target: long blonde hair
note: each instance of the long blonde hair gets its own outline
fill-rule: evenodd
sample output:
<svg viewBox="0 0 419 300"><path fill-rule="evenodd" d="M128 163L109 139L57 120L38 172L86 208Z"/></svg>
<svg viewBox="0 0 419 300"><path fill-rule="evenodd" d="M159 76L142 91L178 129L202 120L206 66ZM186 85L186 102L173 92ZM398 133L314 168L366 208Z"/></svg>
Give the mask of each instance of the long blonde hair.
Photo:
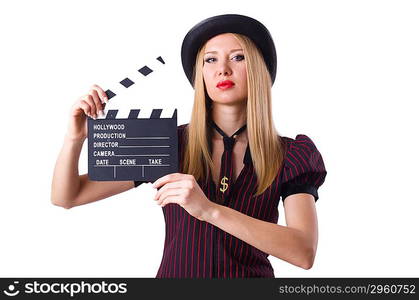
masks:
<svg viewBox="0 0 419 300"><path fill-rule="evenodd" d="M263 193L273 182L283 164L285 150L283 141L276 131L272 118L271 89L272 82L264 60L259 50L248 37L238 34L233 34L243 48L247 72L248 91L247 106L247 131L249 144L253 165L258 181L258 186L255 197ZM194 72L194 85L195 93L191 119L186 131L186 145L183 168L183 172L194 176L197 181L201 179L206 180L210 170L214 170L214 163L211 156L210 147L211 129L207 129L207 120L211 118L210 109L211 100L207 95L203 78L203 61L205 44L197 54Z"/></svg>

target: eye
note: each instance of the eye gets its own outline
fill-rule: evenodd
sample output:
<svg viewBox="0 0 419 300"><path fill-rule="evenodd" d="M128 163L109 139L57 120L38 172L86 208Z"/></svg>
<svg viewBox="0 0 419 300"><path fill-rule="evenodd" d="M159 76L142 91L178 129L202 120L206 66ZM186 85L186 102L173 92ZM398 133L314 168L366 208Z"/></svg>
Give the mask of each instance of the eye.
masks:
<svg viewBox="0 0 419 300"><path fill-rule="evenodd" d="M207 57L204 61L208 63L213 62L210 60L214 59L215 61L215 58L211 57L208 58Z"/></svg>
<svg viewBox="0 0 419 300"><path fill-rule="evenodd" d="M244 60L244 55L235 55L237 56L233 57L233 59L236 58L238 58L235 60L239 61Z"/></svg>

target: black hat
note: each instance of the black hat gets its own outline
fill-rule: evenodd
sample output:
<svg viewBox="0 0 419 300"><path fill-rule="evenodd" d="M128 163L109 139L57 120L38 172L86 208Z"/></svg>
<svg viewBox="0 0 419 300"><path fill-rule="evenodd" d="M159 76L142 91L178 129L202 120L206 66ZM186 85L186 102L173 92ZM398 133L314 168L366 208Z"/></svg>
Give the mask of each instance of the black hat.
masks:
<svg viewBox="0 0 419 300"><path fill-rule="evenodd" d="M256 20L247 16L235 14L226 14L208 18L195 25L186 35L182 43L181 54L182 63L186 76L193 87L193 70L195 66L197 52L205 42L217 35L223 33L236 33L244 35L250 38L260 50L267 66L273 85L276 74L277 62L275 46L272 38L268 30L263 24Z"/></svg>

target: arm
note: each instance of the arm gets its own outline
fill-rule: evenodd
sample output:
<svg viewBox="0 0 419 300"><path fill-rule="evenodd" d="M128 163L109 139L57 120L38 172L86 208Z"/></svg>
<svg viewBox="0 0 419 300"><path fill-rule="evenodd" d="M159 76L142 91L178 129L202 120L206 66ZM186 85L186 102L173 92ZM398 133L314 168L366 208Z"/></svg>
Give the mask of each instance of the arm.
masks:
<svg viewBox="0 0 419 300"><path fill-rule="evenodd" d="M51 202L55 205L63 207L67 209L77 206L100 200L125 191L134 187L133 181L117 181L113 182L107 181L90 181L86 173L80 176L78 170L78 163L81 150L83 144L83 140L73 139L66 135L64 143L57 160L54 171L51 189Z"/></svg>
<svg viewBox="0 0 419 300"><path fill-rule="evenodd" d="M51 202L56 205L61 206L68 209L72 207L103 199L122 192L134 187L134 181L124 181L108 182L90 181L86 174L79 176L78 163L81 150L87 134L87 123L86 115L96 118L102 112L107 98L105 93L98 85L93 85L88 94L81 97L73 106L71 110L69 126L65 138L64 143L55 165L52 181L51 190Z"/></svg>
<svg viewBox="0 0 419 300"><path fill-rule="evenodd" d="M309 269L313 266L317 245L318 235L316 214L314 197L306 193L299 193L288 196L284 200L285 213L287 226L283 226L260 220L249 216L228 207L211 202L213 204L211 209L204 219L206 221L233 235L238 238L266 253L305 269Z"/></svg>

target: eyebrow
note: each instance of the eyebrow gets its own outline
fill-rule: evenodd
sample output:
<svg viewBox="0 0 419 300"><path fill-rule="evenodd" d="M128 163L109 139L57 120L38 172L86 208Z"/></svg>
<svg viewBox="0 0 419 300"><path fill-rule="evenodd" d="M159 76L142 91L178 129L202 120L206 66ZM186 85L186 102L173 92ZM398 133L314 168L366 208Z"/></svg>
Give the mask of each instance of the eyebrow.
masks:
<svg viewBox="0 0 419 300"><path fill-rule="evenodd" d="M229 52L231 53L237 51L241 51L244 49L234 49ZM206 52L205 54L212 53L219 53L216 51L208 51L210 52Z"/></svg>

